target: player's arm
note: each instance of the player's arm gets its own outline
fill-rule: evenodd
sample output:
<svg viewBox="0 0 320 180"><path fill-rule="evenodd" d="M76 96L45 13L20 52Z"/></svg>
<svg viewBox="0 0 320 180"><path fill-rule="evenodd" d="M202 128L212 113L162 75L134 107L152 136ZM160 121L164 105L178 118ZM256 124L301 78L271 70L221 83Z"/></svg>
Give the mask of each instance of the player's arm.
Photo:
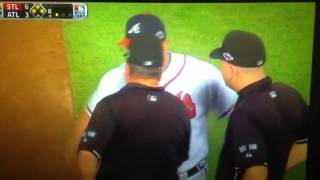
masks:
<svg viewBox="0 0 320 180"><path fill-rule="evenodd" d="M226 117L228 117L231 113L236 102L238 97L237 93L231 89L226 85L222 75L219 70L214 67L214 66L210 65L210 68L208 68L208 79L206 82L206 87L207 93L206 91L207 98L206 98L208 102L207 103L209 107L209 109L213 110L217 115L219 119Z"/></svg>
<svg viewBox="0 0 320 180"><path fill-rule="evenodd" d="M81 113L80 119L77 123L76 127L74 130L71 144L74 144L74 151L75 153L79 144L79 141L83 132L87 126L90 118L95 107L98 102L108 95L114 93L119 90L119 89L125 85L124 72L124 64L122 64L116 68L111 70L104 75L101 79L98 86L94 92L89 99L88 103L83 109Z"/></svg>
<svg viewBox="0 0 320 180"><path fill-rule="evenodd" d="M268 168L265 166L253 166L251 167L250 167L246 169L244 174L242 180L267 180L268 172Z"/></svg>
<svg viewBox="0 0 320 180"><path fill-rule="evenodd" d="M78 174L81 179L79 180L95 180L97 168L98 160L91 152L82 150L78 152L77 160Z"/></svg>
<svg viewBox="0 0 320 180"><path fill-rule="evenodd" d="M230 119L231 127L230 125L233 150L233 155L235 158L235 162L236 166L239 170L243 172L242 180L267 180L268 175L268 171L266 153L263 135L258 128L255 123L257 119L252 119L252 115L244 109L243 110L235 112L235 116Z"/></svg>
<svg viewBox="0 0 320 180"><path fill-rule="evenodd" d="M90 97L86 107L83 110L82 114L83 114L82 118L85 118L81 120L88 120L94 110L97 103L107 96L112 94L116 92L122 88L126 83L124 75L124 64L122 64L117 67L111 70L105 74L104 75L101 79L98 86Z"/></svg>
<svg viewBox="0 0 320 180"><path fill-rule="evenodd" d="M304 144L294 144L291 149L290 152L288 160L286 169L287 171L290 170L300 164L306 160L307 156L307 143L302 143Z"/></svg>
<svg viewBox="0 0 320 180"><path fill-rule="evenodd" d="M301 96L300 95L301 105L302 103L301 110L302 108L301 112L303 113L302 118L302 122L300 127L297 131L296 136L296 143L294 143L290 151L287 164L286 170L288 171L302 163L307 159L308 139L308 114L308 106L305 102Z"/></svg>
<svg viewBox="0 0 320 180"><path fill-rule="evenodd" d="M77 157L77 164L78 174L82 180L94 180L96 175L98 162L100 161L105 147L112 137L115 130L115 121L111 113L109 102L107 100L108 97L98 103L90 119L88 126L84 132L79 145Z"/></svg>
<svg viewBox="0 0 320 180"><path fill-rule="evenodd" d="M78 148L81 137L83 134L83 133L88 125L88 123L90 119L92 113L88 113L87 110L83 110L81 113L80 119L77 123L76 126L73 131L72 144L75 144L75 153L77 149Z"/></svg>

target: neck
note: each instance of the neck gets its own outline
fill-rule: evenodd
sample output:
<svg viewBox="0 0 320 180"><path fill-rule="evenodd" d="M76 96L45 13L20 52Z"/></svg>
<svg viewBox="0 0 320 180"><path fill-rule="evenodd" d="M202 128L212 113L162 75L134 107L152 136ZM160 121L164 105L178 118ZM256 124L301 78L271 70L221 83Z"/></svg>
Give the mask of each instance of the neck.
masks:
<svg viewBox="0 0 320 180"><path fill-rule="evenodd" d="M249 85L254 83L260 80L265 78L266 76L264 72L265 71L259 71L259 72L251 74L248 74L244 73L240 76L238 78L234 84L234 85L233 89L237 92L238 92Z"/></svg>
<svg viewBox="0 0 320 180"><path fill-rule="evenodd" d="M151 79L139 78L129 78L131 79L127 80L127 83L136 83L144 85L150 87L158 87L159 80L155 79Z"/></svg>

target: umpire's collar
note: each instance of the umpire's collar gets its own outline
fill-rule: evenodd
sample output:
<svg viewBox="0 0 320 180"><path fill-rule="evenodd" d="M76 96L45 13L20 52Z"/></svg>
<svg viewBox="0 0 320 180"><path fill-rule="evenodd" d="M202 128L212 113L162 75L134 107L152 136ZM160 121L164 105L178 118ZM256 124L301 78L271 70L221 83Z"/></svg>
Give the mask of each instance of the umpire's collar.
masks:
<svg viewBox="0 0 320 180"><path fill-rule="evenodd" d="M129 88L143 89L148 90L163 91L164 89L164 87L159 87L161 86L157 87L153 87L145 85L138 83L129 83L124 87Z"/></svg>
<svg viewBox="0 0 320 180"><path fill-rule="evenodd" d="M271 85L272 83L272 78L268 76L264 78L251 84L250 84L243 88L238 92L239 98L239 99L249 95L250 94L251 94L256 91L262 90Z"/></svg>

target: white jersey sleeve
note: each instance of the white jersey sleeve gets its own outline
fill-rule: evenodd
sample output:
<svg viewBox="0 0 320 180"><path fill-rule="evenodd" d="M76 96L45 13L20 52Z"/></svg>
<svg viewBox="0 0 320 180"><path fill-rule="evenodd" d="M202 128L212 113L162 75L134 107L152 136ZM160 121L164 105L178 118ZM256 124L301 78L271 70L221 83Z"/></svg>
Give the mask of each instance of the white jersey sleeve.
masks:
<svg viewBox="0 0 320 180"><path fill-rule="evenodd" d="M99 84L97 88L91 96L89 100L87 105L87 109L89 113L93 112L94 109L97 103L105 97L116 92L122 88L126 83L125 77L124 74L125 65L121 63L121 65L107 72L101 79Z"/></svg>
<svg viewBox="0 0 320 180"><path fill-rule="evenodd" d="M231 89L226 85L221 73L220 72L217 68L212 65L210 65L209 67L208 65L209 74L207 83L206 82L207 88L207 95L208 99L207 104L209 109L217 113L217 116L220 118L230 115L231 112L236 101L238 97L237 93Z"/></svg>

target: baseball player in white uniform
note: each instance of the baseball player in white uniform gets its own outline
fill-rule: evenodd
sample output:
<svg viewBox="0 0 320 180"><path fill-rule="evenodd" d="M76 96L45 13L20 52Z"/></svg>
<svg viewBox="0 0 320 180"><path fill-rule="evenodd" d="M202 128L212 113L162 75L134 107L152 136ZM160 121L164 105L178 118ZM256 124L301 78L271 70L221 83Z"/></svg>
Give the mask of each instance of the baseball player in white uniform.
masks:
<svg viewBox="0 0 320 180"><path fill-rule="evenodd" d="M182 164L178 169L178 173L181 180L207 180L207 162L206 158L208 153L208 133L207 129L208 117L208 112L213 111L220 117L226 116L230 113L238 95L232 90L227 87L220 72L214 66L210 64L187 55L170 52L165 48L165 52L164 69L161 77L160 86L164 86L166 91L171 93L182 100L188 112L191 123L191 137L190 144L189 159ZM128 20L126 30L126 38L119 45L128 45L130 38L137 36L143 36L152 35L162 41L164 47L166 47L166 37L164 25L158 17L148 14L140 14L132 17ZM84 118L89 118L97 103L106 96L116 92L126 84L124 73L124 64L107 72L102 78L97 88L91 97L86 108L87 116Z"/></svg>

